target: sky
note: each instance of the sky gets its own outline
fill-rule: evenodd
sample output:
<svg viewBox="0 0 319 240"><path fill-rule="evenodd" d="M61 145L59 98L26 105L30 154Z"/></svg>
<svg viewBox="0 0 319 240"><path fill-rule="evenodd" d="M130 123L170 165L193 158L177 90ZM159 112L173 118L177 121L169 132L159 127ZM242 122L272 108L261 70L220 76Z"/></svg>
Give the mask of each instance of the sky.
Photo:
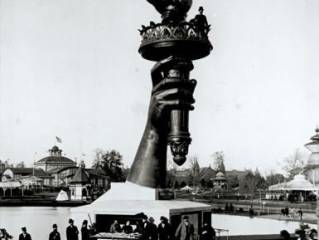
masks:
<svg viewBox="0 0 319 240"><path fill-rule="evenodd" d="M48 149L54 145L56 135L62 139L60 146L68 157L79 160L83 159L90 166L95 148L116 149L123 155L125 165L129 166L133 160L144 129L151 88L150 70L154 63L143 59L138 52L140 37L137 29L151 21L160 22L160 16L146 0L123 0L119 1L103 0L0 0L0 159L15 162L23 161L29 165L34 161L48 155ZM226 168L231 169L259 168L260 172L280 171L283 160L298 148L306 152L304 145L314 133L314 129L319 123L319 69L317 65L319 61L319 0L194 0L188 18L195 16L199 6L203 6L212 29L209 36L214 48L210 56L194 62L195 68L190 75L199 82L195 91L195 110L190 113L190 130L193 139L188 156L197 156L202 167L213 163L212 154L217 151L224 151Z"/></svg>

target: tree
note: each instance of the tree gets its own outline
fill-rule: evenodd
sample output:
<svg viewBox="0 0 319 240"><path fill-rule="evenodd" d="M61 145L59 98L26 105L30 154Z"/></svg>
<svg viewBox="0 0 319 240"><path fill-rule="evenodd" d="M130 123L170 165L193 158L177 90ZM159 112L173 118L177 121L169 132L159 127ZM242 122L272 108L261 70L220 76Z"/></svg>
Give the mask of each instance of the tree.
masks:
<svg viewBox="0 0 319 240"><path fill-rule="evenodd" d="M303 153L298 149L296 149L294 153L291 155L285 158L283 164L283 169L286 173L289 179L291 179L296 175L302 173L305 166L306 161L305 158L305 154Z"/></svg>
<svg viewBox="0 0 319 240"><path fill-rule="evenodd" d="M200 181L200 168L197 157L196 156L192 156L194 157L191 157L189 161L190 165L190 170L192 185L194 186L198 186Z"/></svg>
<svg viewBox="0 0 319 240"><path fill-rule="evenodd" d="M261 175L257 167L254 174L256 181L256 190L259 189L265 189L267 187L266 184L265 178L262 176Z"/></svg>
<svg viewBox="0 0 319 240"><path fill-rule="evenodd" d="M236 175L227 175L227 182L229 187L232 188L237 188L239 185L239 177Z"/></svg>
<svg viewBox="0 0 319 240"><path fill-rule="evenodd" d="M207 184L204 178L202 178L200 182L200 184L202 188L206 188L207 186Z"/></svg>
<svg viewBox="0 0 319 240"><path fill-rule="evenodd" d="M214 160L213 159L214 163L214 167L217 172L220 172L225 173L224 156L224 155L223 151L218 151L214 153L213 152L212 156Z"/></svg>
<svg viewBox="0 0 319 240"><path fill-rule="evenodd" d="M17 163L15 167L18 168L25 168L25 164L24 161L20 161L22 162Z"/></svg>
<svg viewBox="0 0 319 240"><path fill-rule="evenodd" d="M106 152L102 149L101 148L97 148L96 150L95 148L94 154L94 158L93 162L92 167L96 169L99 168L103 168L103 156Z"/></svg>
<svg viewBox="0 0 319 240"><path fill-rule="evenodd" d="M259 189L263 189L266 187L265 180L260 174L257 168L255 172L254 172L251 170L247 170L245 175L239 180L239 191L242 192L249 193L247 192L253 193L257 190Z"/></svg>
<svg viewBox="0 0 319 240"><path fill-rule="evenodd" d="M10 163L10 159L8 159L4 161L5 167L6 168L11 168L14 166L12 165L14 164Z"/></svg>
<svg viewBox="0 0 319 240"><path fill-rule="evenodd" d="M284 182L285 180L285 178L283 174L277 173L276 173L272 170L269 175L266 176L266 185L269 186Z"/></svg>
<svg viewBox="0 0 319 240"><path fill-rule="evenodd" d="M105 172L107 176L109 176L111 181L114 182L120 182L125 181L125 177L123 173L123 169L122 156L118 151L114 150L108 151L104 151L101 149L96 149L95 154L95 158L93 163L93 167L96 168L102 168Z"/></svg>

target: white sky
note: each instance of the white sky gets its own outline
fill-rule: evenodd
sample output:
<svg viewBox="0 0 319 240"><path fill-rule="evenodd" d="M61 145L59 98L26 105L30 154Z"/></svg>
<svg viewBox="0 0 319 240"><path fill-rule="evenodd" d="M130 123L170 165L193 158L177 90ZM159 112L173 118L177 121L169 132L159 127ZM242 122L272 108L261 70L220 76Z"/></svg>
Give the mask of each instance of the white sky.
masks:
<svg viewBox="0 0 319 240"><path fill-rule="evenodd" d="M150 20L159 21L159 15L146 0L123 0L119 1L103 0L0 0L0 160L10 159L15 162L24 161L30 165L33 160L48 155L47 151L55 142L55 135L63 139L61 146L68 157L80 159L82 153L86 154L86 161L90 164L94 148L117 149L122 153L127 165L132 162L144 128L151 87L150 72L153 63L143 59L137 52L140 41L138 30L141 24L147 25ZM193 16L200 5L204 6L207 17L212 26L210 38L214 46L212 54L207 58L196 62L191 76L199 81L195 94L196 104L190 118L190 128L193 139L189 155L197 155L202 166L212 163L211 154L222 149L225 153L226 167L243 169L259 167L261 171L280 170L280 162L297 148L302 149L319 122L319 67L319 0L195 0L189 15Z"/></svg>

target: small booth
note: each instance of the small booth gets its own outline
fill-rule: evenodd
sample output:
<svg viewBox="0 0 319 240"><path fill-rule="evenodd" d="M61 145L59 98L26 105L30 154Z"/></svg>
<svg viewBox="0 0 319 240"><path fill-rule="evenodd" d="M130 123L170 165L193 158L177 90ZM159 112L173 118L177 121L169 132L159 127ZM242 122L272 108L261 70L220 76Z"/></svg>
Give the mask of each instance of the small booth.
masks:
<svg viewBox="0 0 319 240"><path fill-rule="evenodd" d="M81 168L78 168L70 183L69 187L71 194L70 199L73 200L87 200L88 196L88 192L87 187L90 185L89 178L83 167L79 167Z"/></svg>
<svg viewBox="0 0 319 240"><path fill-rule="evenodd" d="M181 221L183 216L188 216L190 221L194 224L195 231L195 235L198 234L198 229L202 226L204 222L211 224L211 206L206 204L188 201L166 200L156 200L156 190L154 189L143 187L127 182L125 183L112 183L110 191L107 192L98 199L89 205L73 208L71 210L71 216L79 222L87 219L95 223L98 232L109 232L110 227L114 220L116 220L122 225L128 220L130 220L134 229L139 223L140 225L143 216L153 217L157 225L160 221L160 217L163 216L167 218L172 225L173 229L177 228Z"/></svg>

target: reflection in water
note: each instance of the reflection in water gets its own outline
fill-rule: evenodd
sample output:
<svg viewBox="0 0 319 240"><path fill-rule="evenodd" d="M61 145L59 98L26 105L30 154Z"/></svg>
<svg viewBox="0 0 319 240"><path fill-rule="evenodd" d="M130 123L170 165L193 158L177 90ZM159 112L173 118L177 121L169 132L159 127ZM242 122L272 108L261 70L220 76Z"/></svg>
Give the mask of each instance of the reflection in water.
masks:
<svg viewBox="0 0 319 240"><path fill-rule="evenodd" d="M43 240L47 239L54 223L58 223L58 228L61 235L62 239L66 239L65 232L70 216L70 208L64 207L0 207L0 228L6 228L11 235L13 235L16 240L21 231L21 227L26 226L29 232L32 236L34 240ZM244 216L236 216L217 214L212 214L212 223L214 228L228 229L230 230L229 235L267 234L278 234L283 229L293 232L299 226L299 222L291 222L268 219L243 217ZM81 222L75 222L79 229L81 226ZM311 225L311 227L315 227L315 225Z"/></svg>
<svg viewBox="0 0 319 240"><path fill-rule="evenodd" d="M238 235L271 234L279 234L281 230L285 229L292 234L299 226L299 222L279 221L279 220L259 218L256 217L252 218L244 216L239 216L216 214L212 214L212 224L214 228L227 229L229 230L229 235ZM308 224L312 228L316 228L316 225L312 224ZM222 231L221 235L226 235L228 234Z"/></svg>

